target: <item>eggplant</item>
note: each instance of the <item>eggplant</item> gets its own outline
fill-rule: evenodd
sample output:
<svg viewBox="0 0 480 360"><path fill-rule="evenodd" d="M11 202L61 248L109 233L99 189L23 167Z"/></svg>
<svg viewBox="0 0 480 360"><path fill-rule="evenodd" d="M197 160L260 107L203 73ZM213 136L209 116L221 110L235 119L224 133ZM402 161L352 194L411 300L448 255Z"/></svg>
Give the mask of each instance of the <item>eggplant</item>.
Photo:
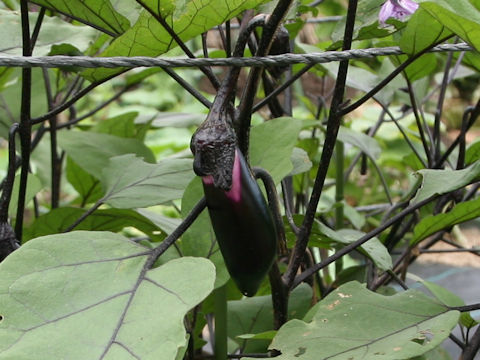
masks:
<svg viewBox="0 0 480 360"><path fill-rule="evenodd" d="M210 217L217 240L227 268L232 278L241 292L247 296L254 296L262 281L268 272L275 258L277 250L277 235L272 215L263 195L246 162L238 147L235 153L230 190L225 190L215 185L213 175L202 176L205 196Z"/></svg>
<svg viewBox="0 0 480 360"><path fill-rule="evenodd" d="M237 138L234 127L236 113L232 105L232 99L239 70L233 67L224 79L206 119L198 128L192 137L190 146L194 157L193 170L202 179L207 206L214 231L227 268L232 278L241 292L247 296L254 296L262 281L268 272L276 256L277 240L276 230L270 210L256 181L244 157L237 145Z"/></svg>

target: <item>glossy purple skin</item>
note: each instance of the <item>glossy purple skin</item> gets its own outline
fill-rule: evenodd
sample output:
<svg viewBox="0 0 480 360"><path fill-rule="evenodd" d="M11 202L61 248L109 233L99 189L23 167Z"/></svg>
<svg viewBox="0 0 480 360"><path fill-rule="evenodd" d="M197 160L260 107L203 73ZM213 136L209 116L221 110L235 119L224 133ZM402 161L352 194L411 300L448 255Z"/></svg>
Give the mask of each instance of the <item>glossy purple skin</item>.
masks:
<svg viewBox="0 0 480 360"><path fill-rule="evenodd" d="M245 160L237 148L234 163L231 188L227 191L214 187L212 176L206 176L202 178L206 200L213 228L228 270L232 278L242 293L247 296L253 296L257 291L262 281L267 274L275 258L277 242L276 232L272 216L258 184L252 175Z"/></svg>

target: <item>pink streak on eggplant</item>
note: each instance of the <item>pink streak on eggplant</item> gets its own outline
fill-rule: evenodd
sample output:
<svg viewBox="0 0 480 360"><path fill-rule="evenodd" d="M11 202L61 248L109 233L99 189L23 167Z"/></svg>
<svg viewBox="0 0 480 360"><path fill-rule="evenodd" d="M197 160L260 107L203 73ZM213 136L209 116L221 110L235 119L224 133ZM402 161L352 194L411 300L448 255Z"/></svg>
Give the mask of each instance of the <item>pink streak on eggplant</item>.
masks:
<svg viewBox="0 0 480 360"><path fill-rule="evenodd" d="M263 195L242 154L236 149L231 189L227 191L215 187L211 176L202 177L206 200L213 228L228 270L232 278L242 293L247 296L253 296L257 291L262 281L268 272L275 258L277 245L276 232L272 216Z"/></svg>

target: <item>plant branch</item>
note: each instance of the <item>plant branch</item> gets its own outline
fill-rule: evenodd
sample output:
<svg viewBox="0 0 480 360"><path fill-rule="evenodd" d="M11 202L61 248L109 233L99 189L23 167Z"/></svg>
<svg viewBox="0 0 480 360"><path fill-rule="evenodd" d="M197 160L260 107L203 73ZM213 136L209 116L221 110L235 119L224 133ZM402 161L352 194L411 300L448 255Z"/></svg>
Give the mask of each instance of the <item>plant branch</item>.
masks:
<svg viewBox="0 0 480 360"><path fill-rule="evenodd" d="M15 177L15 173L17 168L16 164L17 162L15 140L15 136L18 130L18 123L14 123L9 130L8 155L8 166L7 175L5 181L3 185L3 189L0 200L0 223L6 223L8 220L8 213Z"/></svg>
<svg viewBox="0 0 480 360"><path fill-rule="evenodd" d="M434 161L437 163L441 156L440 149L441 140L440 135L440 130L442 111L445 99L448 83L449 85L449 73L453 57L453 53L448 53L443 76L443 77L440 89L440 92L435 113L434 128L433 138L434 140Z"/></svg>
<svg viewBox="0 0 480 360"><path fill-rule="evenodd" d="M72 106L76 102L84 96L88 94L91 90L117 76L122 73L117 73L99 81L90 84L81 90L75 93L69 100L64 102L60 105L43 115L39 117L31 119L31 124L38 124L43 122L49 119L53 116L58 114Z"/></svg>
<svg viewBox="0 0 480 360"><path fill-rule="evenodd" d="M153 250L148 262L148 268L151 268L157 259L178 239L193 223L200 214L206 207L206 201L204 196L192 209L188 215L185 218L171 234L165 238L160 245Z"/></svg>
<svg viewBox="0 0 480 360"><path fill-rule="evenodd" d="M249 137L252 109L255 96L264 67L256 67L251 69L243 92L238 110L238 116L237 120L238 124L238 141L239 147L243 155L248 159ZM279 0L275 8L265 24L262 35L255 56L264 56L268 54L276 32L278 27L292 4L292 0Z"/></svg>
<svg viewBox="0 0 480 360"><path fill-rule="evenodd" d="M418 110L418 108L412 84L406 76L406 80L408 88L408 92L413 112L416 122L421 141L427 158L427 162L430 167L432 164L432 156L430 150L429 145L425 136L424 127L424 120L423 123Z"/></svg>
<svg viewBox="0 0 480 360"><path fill-rule="evenodd" d="M466 130L467 131L471 128L480 114L480 99L479 99L474 107L467 107L467 108L464 113L464 116L469 115L469 121ZM458 135L452 143L442 156L440 160L436 163L434 167L439 167L446 161L448 157L460 142L461 134Z"/></svg>
<svg viewBox="0 0 480 360"><path fill-rule="evenodd" d="M378 227L366 234L356 241L346 246L331 256L312 267L306 270L296 277L292 287L295 287L307 278L317 271L318 271L345 255L379 234L411 213L437 198L439 197L436 195L421 201L408 207Z"/></svg>
<svg viewBox="0 0 480 360"><path fill-rule="evenodd" d="M305 215L303 223L300 229L294 249L286 272L283 279L290 289L293 284L306 250L317 207L322 191L335 144L342 117L340 110L345 90L349 60L343 60L340 63L328 120L326 135L320 162L309 203ZM357 0L351 0L349 3L345 28L343 50L347 50L351 48L357 5ZM315 273L311 271L310 275Z"/></svg>
<svg viewBox="0 0 480 360"><path fill-rule="evenodd" d="M474 360L480 348L480 326L478 326L474 334L469 340L469 341L467 345L464 349L462 355L462 360Z"/></svg>
<svg viewBox="0 0 480 360"><path fill-rule="evenodd" d="M378 84L361 98L352 104L341 109L340 115L343 116L351 112L356 109L363 104L377 93L382 89L399 74L405 70L405 68L427 52L434 47L450 38L452 36L449 36L442 39L436 43L414 55L401 64Z"/></svg>
<svg viewBox="0 0 480 360"><path fill-rule="evenodd" d="M124 88L111 97L111 98L104 102L100 104L96 107L90 111L83 115L76 118L70 120L64 123L57 125L56 124L56 129L59 130L64 128L68 128L78 123L83 120L88 118L92 116L99 111L118 99L133 86L132 84L132 86L128 86ZM50 128L46 128L46 130L50 130Z"/></svg>
<svg viewBox="0 0 480 360"><path fill-rule="evenodd" d="M51 166L51 208L53 209L57 208L59 204L60 192L61 168L61 163L57 148L57 116L55 115L49 119L50 144ZM53 97L51 85L49 77L48 70L43 67L42 71L45 87L47 99L47 106L50 111L54 106L55 102Z"/></svg>
<svg viewBox="0 0 480 360"><path fill-rule="evenodd" d="M270 271L269 276L272 292L271 292L274 314L274 329L278 329L287 321L288 315L288 289L282 278L280 271L276 262L274 262ZM278 196L274 182L268 172L261 168L254 168L253 170L256 178L260 178L262 181L266 189L269 206L274 219L280 250L280 254L285 255L287 251L285 233L282 219L278 202Z"/></svg>
<svg viewBox="0 0 480 360"><path fill-rule="evenodd" d="M84 213L73 223L69 226L63 231L64 233L72 231L72 230L82 222L102 205L103 205L103 199L100 199L90 208Z"/></svg>
<svg viewBox="0 0 480 360"><path fill-rule="evenodd" d="M29 67L22 69L22 87L21 104L20 121L18 131L20 136L21 152L21 156L22 160L17 211L15 227L16 238L21 241L22 237L24 212L26 197L26 191L28 176L30 159L31 135L31 99L32 77L32 71ZM30 37L30 32L28 6L27 0L20 0L21 12L22 38L23 56L31 56L32 52Z"/></svg>

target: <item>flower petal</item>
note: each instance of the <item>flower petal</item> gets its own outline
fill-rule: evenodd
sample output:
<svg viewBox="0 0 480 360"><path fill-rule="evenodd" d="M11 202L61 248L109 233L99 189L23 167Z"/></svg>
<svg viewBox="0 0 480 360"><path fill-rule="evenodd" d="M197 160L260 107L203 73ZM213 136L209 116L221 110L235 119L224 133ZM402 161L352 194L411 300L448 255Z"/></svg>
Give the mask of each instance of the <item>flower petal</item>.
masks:
<svg viewBox="0 0 480 360"><path fill-rule="evenodd" d="M384 25L386 20L392 16L394 8L394 5L389 1L391 0L387 0L382 6L379 13L379 20L380 24Z"/></svg>

